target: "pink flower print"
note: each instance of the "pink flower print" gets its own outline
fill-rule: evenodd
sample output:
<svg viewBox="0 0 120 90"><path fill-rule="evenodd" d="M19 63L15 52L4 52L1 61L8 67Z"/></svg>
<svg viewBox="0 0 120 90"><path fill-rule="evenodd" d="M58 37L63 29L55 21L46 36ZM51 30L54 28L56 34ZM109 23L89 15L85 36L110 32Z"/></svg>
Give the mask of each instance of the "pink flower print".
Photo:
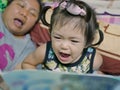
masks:
<svg viewBox="0 0 120 90"><path fill-rule="evenodd" d="M0 34L0 40L4 35L1 31Z"/></svg>
<svg viewBox="0 0 120 90"><path fill-rule="evenodd" d="M4 44L0 46L0 69L2 70L7 66L8 62L7 57L9 57L11 61L13 61L15 54L13 49L10 45L6 44ZM4 34L0 32L0 40L4 35ZM8 54L8 55L7 56L7 54Z"/></svg>

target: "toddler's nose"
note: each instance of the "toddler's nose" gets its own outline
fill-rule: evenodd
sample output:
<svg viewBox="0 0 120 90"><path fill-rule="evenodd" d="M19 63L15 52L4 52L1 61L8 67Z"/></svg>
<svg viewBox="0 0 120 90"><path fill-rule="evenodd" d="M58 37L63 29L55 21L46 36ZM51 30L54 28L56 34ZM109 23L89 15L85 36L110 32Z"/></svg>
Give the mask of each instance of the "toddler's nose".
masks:
<svg viewBox="0 0 120 90"><path fill-rule="evenodd" d="M22 16L27 17L27 14L28 16L29 11L25 9L22 9L21 14Z"/></svg>

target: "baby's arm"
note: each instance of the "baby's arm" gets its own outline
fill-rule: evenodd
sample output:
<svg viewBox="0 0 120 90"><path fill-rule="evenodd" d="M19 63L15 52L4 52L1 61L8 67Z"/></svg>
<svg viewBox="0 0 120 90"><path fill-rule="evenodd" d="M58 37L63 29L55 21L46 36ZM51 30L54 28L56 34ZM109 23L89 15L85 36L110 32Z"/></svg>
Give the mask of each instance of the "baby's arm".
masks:
<svg viewBox="0 0 120 90"><path fill-rule="evenodd" d="M22 69L36 69L36 66L39 64L43 63L43 62L45 55L46 48L46 44L42 44L44 45L39 46L36 50L28 55L25 59L22 64Z"/></svg>
<svg viewBox="0 0 120 90"><path fill-rule="evenodd" d="M93 70L95 71L99 71L99 69L103 62L103 59L99 52L96 51L96 52L93 64Z"/></svg>

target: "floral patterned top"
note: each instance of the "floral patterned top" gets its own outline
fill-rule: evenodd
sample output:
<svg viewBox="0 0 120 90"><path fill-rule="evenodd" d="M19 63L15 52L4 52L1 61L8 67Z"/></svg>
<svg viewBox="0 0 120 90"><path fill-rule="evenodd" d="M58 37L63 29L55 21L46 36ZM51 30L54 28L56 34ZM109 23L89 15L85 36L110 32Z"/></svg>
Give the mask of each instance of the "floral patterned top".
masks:
<svg viewBox="0 0 120 90"><path fill-rule="evenodd" d="M48 42L47 45L46 51L46 55L43 65L42 64L42 69L54 71L65 72L70 72L75 73L73 72L78 73L92 73L93 71L93 62L96 50L94 49L96 48L90 47L86 48L83 50L83 54L82 55L77 62L70 64L63 64L60 62L59 61L56 56L54 52L53 51L52 47L51 46L51 42Z"/></svg>

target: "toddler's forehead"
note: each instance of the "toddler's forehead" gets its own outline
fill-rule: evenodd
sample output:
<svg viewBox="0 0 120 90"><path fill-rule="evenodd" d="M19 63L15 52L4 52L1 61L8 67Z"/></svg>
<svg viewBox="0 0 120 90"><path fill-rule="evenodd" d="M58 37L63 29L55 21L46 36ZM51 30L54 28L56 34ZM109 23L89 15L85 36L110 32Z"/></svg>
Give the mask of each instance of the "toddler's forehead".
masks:
<svg viewBox="0 0 120 90"><path fill-rule="evenodd" d="M69 22L64 24L63 23L59 24L61 23L57 23L57 24L53 26L53 30L61 30L59 29L65 30L69 30L67 29L72 30L76 30L74 31L78 30L81 31L81 29L80 25L73 22Z"/></svg>
<svg viewBox="0 0 120 90"><path fill-rule="evenodd" d="M66 25L56 26L53 28L53 32L57 32L58 34L58 32L67 33L72 33L70 32L75 33L81 33L82 30L80 28L76 27L72 24L71 25L69 24L64 24Z"/></svg>

